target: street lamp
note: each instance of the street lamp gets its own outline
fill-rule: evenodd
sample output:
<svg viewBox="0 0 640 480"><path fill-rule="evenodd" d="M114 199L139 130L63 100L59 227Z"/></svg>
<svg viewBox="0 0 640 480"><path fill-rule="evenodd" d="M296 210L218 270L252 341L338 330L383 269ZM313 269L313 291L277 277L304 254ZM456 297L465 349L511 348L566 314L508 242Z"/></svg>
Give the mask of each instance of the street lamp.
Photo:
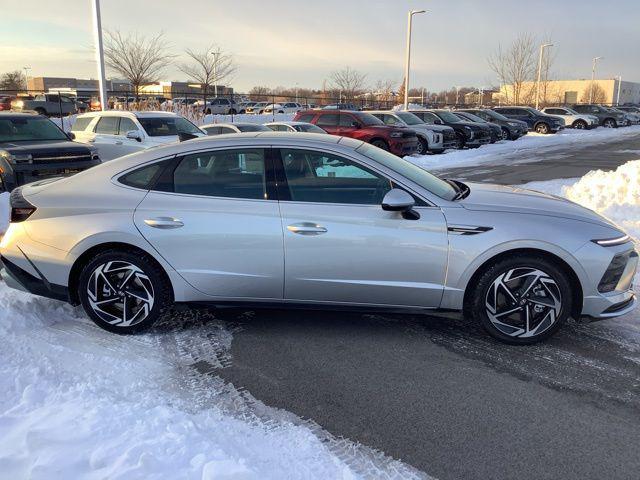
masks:
<svg viewBox="0 0 640 480"><path fill-rule="evenodd" d="M32 68L29 66L24 66L23 69L25 73L25 80L27 87L26 87L28 91L28 71Z"/></svg>
<svg viewBox="0 0 640 480"><path fill-rule="evenodd" d="M618 85L616 101L616 106L619 106L620 102L620 95L622 78L620 75L617 77L618 81Z"/></svg>
<svg viewBox="0 0 640 480"><path fill-rule="evenodd" d="M407 34L406 53L405 72L404 95L404 109L408 110L409 86L410 62L411 37L412 27L412 19L413 15L424 13L427 12L424 10L412 10L408 12L408 23Z"/></svg>
<svg viewBox="0 0 640 480"><path fill-rule="evenodd" d="M217 83L218 79L217 72L217 68L220 54L221 54L220 48L218 47L216 51L210 53L214 56L213 72L214 80L214 97L217 98Z"/></svg>
<svg viewBox="0 0 640 480"><path fill-rule="evenodd" d="M96 58L98 69L98 80L99 90L100 106L101 110L105 110L107 104L106 85L105 70L103 45L102 28L101 21L100 0L93 0L93 20L96 54ZM136 90L136 96L138 93Z"/></svg>
<svg viewBox="0 0 640 480"><path fill-rule="evenodd" d="M539 96L540 88L541 74L543 54L545 48L553 46L553 44L549 43L540 45L539 57L537 77L536 90L536 99L535 108L538 109L539 107Z"/></svg>
<svg viewBox="0 0 640 480"><path fill-rule="evenodd" d="M592 75L590 88L589 103L592 103L593 99L593 92L595 75L596 65L597 61L604 58L605 57L598 56L600 57L594 57L592 63Z"/></svg>

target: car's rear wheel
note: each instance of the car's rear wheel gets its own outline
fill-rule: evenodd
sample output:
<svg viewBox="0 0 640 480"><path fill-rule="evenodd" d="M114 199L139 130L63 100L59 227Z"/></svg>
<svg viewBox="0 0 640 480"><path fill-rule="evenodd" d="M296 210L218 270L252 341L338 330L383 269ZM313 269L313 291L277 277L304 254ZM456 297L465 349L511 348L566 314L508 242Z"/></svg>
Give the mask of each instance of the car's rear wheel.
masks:
<svg viewBox="0 0 640 480"><path fill-rule="evenodd" d="M586 129L588 125L587 124L584 120L577 120L573 123L573 127L576 129Z"/></svg>
<svg viewBox="0 0 640 480"><path fill-rule="evenodd" d="M549 125L543 122L539 123L535 126L535 131L540 134L547 134L551 132Z"/></svg>
<svg viewBox="0 0 640 480"><path fill-rule="evenodd" d="M427 140L423 138L419 137L418 140L418 144L416 148L416 152L414 153L421 155L425 155L429 151L428 144Z"/></svg>
<svg viewBox="0 0 640 480"><path fill-rule="evenodd" d="M603 126L606 128L617 128L617 124L616 120L611 118L608 118L603 121Z"/></svg>
<svg viewBox="0 0 640 480"><path fill-rule="evenodd" d="M572 313L572 298L571 285L566 273L554 263L541 256L531 255L515 255L498 261L485 270L480 276L466 306L466 311L493 337L506 343L515 344L532 344L547 338L556 332Z"/></svg>
<svg viewBox="0 0 640 480"><path fill-rule="evenodd" d="M100 327L111 332L126 334L136 333L148 329L166 312L171 302L171 287L162 270L150 257L126 251L110 250L97 255L82 269L78 284L78 295L84 309L91 319Z"/></svg>
<svg viewBox="0 0 640 480"><path fill-rule="evenodd" d="M371 144L372 145L379 148L384 150L387 151L389 150L389 146L388 145L384 140L376 139L372 141Z"/></svg>

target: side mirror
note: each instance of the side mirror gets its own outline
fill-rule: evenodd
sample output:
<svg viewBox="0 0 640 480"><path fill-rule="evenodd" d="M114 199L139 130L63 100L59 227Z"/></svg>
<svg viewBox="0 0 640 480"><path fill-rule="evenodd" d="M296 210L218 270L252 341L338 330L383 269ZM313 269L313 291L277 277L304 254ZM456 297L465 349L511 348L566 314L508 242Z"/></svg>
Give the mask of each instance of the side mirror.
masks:
<svg viewBox="0 0 640 480"><path fill-rule="evenodd" d="M403 190L396 188L394 188L387 192L382 201L381 205L383 210L388 211L408 212L408 211L412 210L415 205L415 200L410 194Z"/></svg>
<svg viewBox="0 0 640 480"><path fill-rule="evenodd" d="M126 133L126 138L129 139L134 139L139 142L143 141L142 140L142 137L139 131L137 130L132 130L127 132Z"/></svg>
<svg viewBox="0 0 640 480"><path fill-rule="evenodd" d="M361 128L361 126L358 121L353 121L351 124L352 127L357 129Z"/></svg>
<svg viewBox="0 0 640 480"><path fill-rule="evenodd" d="M435 119L434 122L434 124L441 125L443 125L443 121L439 119Z"/></svg>
<svg viewBox="0 0 640 480"><path fill-rule="evenodd" d="M76 137L74 133L72 132L68 132L67 135L69 139L73 141L74 139L75 141Z"/></svg>

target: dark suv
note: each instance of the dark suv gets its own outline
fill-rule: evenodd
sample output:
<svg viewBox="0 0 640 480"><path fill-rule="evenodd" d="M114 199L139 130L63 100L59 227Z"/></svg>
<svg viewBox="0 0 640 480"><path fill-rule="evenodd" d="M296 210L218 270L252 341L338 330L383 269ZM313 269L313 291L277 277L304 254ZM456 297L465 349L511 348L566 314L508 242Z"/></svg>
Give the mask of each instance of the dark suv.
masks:
<svg viewBox="0 0 640 480"><path fill-rule="evenodd" d="M73 174L99 164L100 160L96 151L90 146L75 142L55 124L44 116L24 113L8 113L0 113L0 191L10 191L14 188L23 184L47 178Z"/></svg>
<svg viewBox="0 0 640 480"><path fill-rule="evenodd" d="M475 148L491 142L491 130L490 128L474 122L464 120L457 116L449 110L431 110L417 111L411 110L412 113L422 119L425 123L445 125L453 128L457 136L457 148L465 148L463 147Z"/></svg>
<svg viewBox="0 0 640 480"><path fill-rule="evenodd" d="M416 152L418 144L418 138L414 130L403 127L394 127L386 125L379 119L372 115L365 112L336 110L308 110L297 113L293 120L315 124L330 134L348 137L364 141L399 156L409 155Z"/></svg>
<svg viewBox="0 0 640 480"><path fill-rule="evenodd" d="M616 128L619 126L625 125L626 119L625 115L621 112L616 112L602 106L593 104L577 104L571 106L572 109L581 114L587 114L596 116L599 120L601 126L609 128Z"/></svg>
<svg viewBox="0 0 640 480"><path fill-rule="evenodd" d="M542 134L556 133L565 128L565 123L563 118L545 114L531 107L521 106L515 106L513 107L494 107L493 110L508 118L526 122L530 130Z"/></svg>
<svg viewBox="0 0 640 480"><path fill-rule="evenodd" d="M489 122L499 125L502 130L502 138L505 140L515 140L527 134L528 130L528 123L518 120L510 119L495 111L488 109L466 108L459 111L463 112L467 112L475 115Z"/></svg>

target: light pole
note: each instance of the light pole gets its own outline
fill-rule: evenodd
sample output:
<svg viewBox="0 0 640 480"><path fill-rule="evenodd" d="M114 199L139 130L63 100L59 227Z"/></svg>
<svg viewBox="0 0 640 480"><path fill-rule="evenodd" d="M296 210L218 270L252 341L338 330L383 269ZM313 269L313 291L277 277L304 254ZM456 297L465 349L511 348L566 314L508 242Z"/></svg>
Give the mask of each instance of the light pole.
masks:
<svg viewBox="0 0 640 480"><path fill-rule="evenodd" d="M544 50L545 48L553 46L553 44L549 43L540 45L539 58L537 75L536 92L536 99L535 108L538 109L539 107L539 102L540 84L541 78L542 62Z"/></svg>
<svg viewBox="0 0 640 480"><path fill-rule="evenodd" d="M618 86L616 100L616 106L619 106L620 100L621 83L622 79L620 75L618 77Z"/></svg>
<svg viewBox="0 0 640 480"><path fill-rule="evenodd" d="M31 68L30 66L24 66L23 69L25 73L25 76L26 88L28 92L28 71L32 69Z"/></svg>
<svg viewBox="0 0 640 480"><path fill-rule="evenodd" d="M100 0L93 0L93 18L94 34L96 53L96 58L98 69L98 79L100 103L101 110L105 110L105 106L107 105L106 84L104 58L103 41L101 21Z"/></svg>
<svg viewBox="0 0 640 480"><path fill-rule="evenodd" d="M456 99L455 101L456 107L459 103L459 93L460 87L458 86L455 87L456 91Z"/></svg>
<svg viewBox="0 0 640 480"><path fill-rule="evenodd" d="M217 71L218 63L220 54L221 54L219 46L214 52L211 52L214 57L213 71L214 81L214 97L217 98L217 79L218 81Z"/></svg>
<svg viewBox="0 0 640 480"><path fill-rule="evenodd" d="M594 57L592 61L592 75L590 88L589 103L591 104L593 100L593 93L595 76L596 66L597 61L604 58L605 57L598 56L600 57Z"/></svg>
<svg viewBox="0 0 640 480"><path fill-rule="evenodd" d="M410 63L411 36L412 28L412 19L413 15L424 13L427 11L423 10L412 10L408 12L407 42L406 46L405 79L404 88L404 109L407 110L408 109L409 87Z"/></svg>

